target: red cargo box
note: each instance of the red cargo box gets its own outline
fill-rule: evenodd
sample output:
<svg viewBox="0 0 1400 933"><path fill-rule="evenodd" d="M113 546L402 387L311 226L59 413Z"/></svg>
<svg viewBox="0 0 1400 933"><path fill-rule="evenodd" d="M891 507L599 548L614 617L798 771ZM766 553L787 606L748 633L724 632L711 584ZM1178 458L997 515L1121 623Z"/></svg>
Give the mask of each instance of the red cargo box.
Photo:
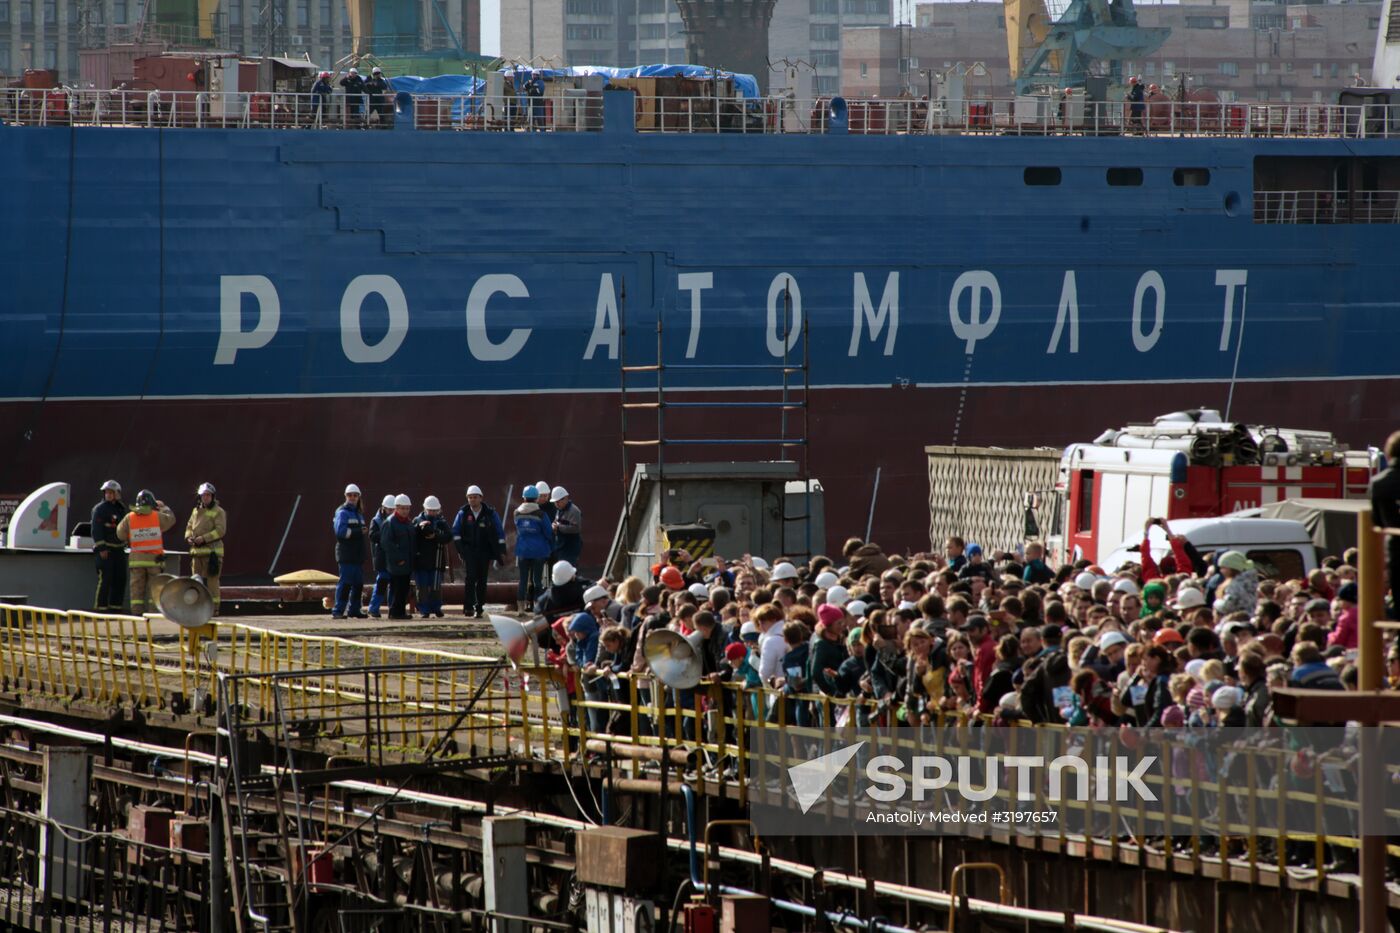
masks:
<svg viewBox="0 0 1400 933"><path fill-rule="evenodd" d="M208 844L209 828L207 821L196 819L180 819L172 821L170 825L171 848L202 853L207 853L209 848Z"/></svg>

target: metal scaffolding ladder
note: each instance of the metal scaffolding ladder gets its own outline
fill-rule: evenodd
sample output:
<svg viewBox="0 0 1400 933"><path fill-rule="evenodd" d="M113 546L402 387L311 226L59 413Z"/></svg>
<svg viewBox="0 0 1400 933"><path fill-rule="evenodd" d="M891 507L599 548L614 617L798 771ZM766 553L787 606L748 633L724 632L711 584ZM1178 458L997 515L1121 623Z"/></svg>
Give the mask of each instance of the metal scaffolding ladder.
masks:
<svg viewBox="0 0 1400 933"><path fill-rule="evenodd" d="M658 488L664 484L668 448L691 447L776 449L777 461L790 461L796 464L804 498L800 514L789 514L787 494L779 496L785 547L792 538L786 531L800 521L800 550L787 549L783 556L805 561L813 554L810 458L810 349L809 324L804 314L794 333L791 278L783 289L782 360L771 363L708 363L668 361L665 356L665 312L659 308L655 322L655 362L629 363L625 280L621 283L618 301L620 402L624 528L631 528L632 473L638 464L650 461L645 452L654 450ZM667 432L668 410L709 410L751 414L755 420L766 417L764 436L733 434L675 437ZM776 375L774 385L739 391L775 397L736 401L734 392L667 388L667 374L708 371L743 377ZM659 494L660 525L692 518L667 515L667 495ZM635 397L650 392L655 396L643 402ZM635 415L641 412L654 412L654 420ZM674 397L679 391L687 394L683 400Z"/></svg>

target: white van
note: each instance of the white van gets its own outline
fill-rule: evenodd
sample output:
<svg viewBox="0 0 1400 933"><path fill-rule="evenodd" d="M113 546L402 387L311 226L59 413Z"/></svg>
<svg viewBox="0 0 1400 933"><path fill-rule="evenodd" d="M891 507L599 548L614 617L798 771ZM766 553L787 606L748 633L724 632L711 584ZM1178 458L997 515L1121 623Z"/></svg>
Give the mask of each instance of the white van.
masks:
<svg viewBox="0 0 1400 933"><path fill-rule="evenodd" d="M1316 548L1309 533L1303 523L1292 520L1232 516L1170 521L1171 532L1184 535L1202 555L1229 550L1242 550L1255 565L1260 577L1266 579L1288 579L1303 578L1318 566ZM1126 563L1140 563L1141 536L1118 545L1099 565L1109 574ZM1160 561L1171 549L1161 526L1152 526L1149 539L1153 560Z"/></svg>

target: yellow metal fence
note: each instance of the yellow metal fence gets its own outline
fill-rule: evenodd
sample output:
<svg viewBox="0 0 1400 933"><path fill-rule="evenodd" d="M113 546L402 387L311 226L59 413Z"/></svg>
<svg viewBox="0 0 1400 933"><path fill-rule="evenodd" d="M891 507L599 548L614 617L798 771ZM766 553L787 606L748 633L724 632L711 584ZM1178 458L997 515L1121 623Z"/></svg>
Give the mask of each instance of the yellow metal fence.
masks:
<svg viewBox="0 0 1400 933"><path fill-rule="evenodd" d="M219 622L215 638L174 630L156 619L0 604L0 688L65 704L172 708L178 700L215 695L219 675L277 675L244 677L249 689L238 699L253 717L307 723L316 738L338 740L348 752L365 751L367 734L404 759L434 746L455 723L452 737L460 755L495 751L570 763L601 739L616 748L683 747L697 752L696 767L679 777L700 791L722 791L747 802L751 784L746 779L756 765L780 775L817 749L831 749L854 737L866 700L821 695L776 696L737 683L702 684L684 706L648 678L623 676L591 697L580 674L570 698L557 668L462 669L461 662L491 658ZM1183 857L1200 861L1207 840L1228 850L1232 846L1254 870L1269 865L1285 870L1285 852L1281 845L1266 852L1250 828L1254 815L1289 810L1287 839L1316 849L1313 867L1321 873L1328 843L1340 849L1356 849L1356 836L1327 834L1339 810L1357 819L1360 809L1355 801L1324 787L1325 755L1302 777L1266 778L1290 774L1287 750L1255 746L1231 749L1238 756L1229 778L1195 769L1175 778L1144 778L1167 803L1170 834L1188 839ZM906 757L1018 753L1007 741L1044 742L1064 726L1027 726L998 732L1023 735L988 747L984 729L966 714L942 714L933 729L893 731L881 751ZM1063 842L1072 836L1071 822L1088 829L1106 813L1112 830L1103 837L1116 851L1125 839L1152 835L1143 812L1115 802L1056 801L1056 808L1077 816L1057 829ZM360 730L347 710L372 707L387 729ZM1079 752L1114 757L1122 751L1118 731L1104 732L1099 746ZM639 756L618 765L641 777L651 767ZM1400 780L1400 761L1387 766L1390 780ZM997 792L1013 809L1012 788ZM1169 742L1163 754L1190 753ZM1033 807L1048 805L1038 786ZM456 719L475 696L470 715Z"/></svg>

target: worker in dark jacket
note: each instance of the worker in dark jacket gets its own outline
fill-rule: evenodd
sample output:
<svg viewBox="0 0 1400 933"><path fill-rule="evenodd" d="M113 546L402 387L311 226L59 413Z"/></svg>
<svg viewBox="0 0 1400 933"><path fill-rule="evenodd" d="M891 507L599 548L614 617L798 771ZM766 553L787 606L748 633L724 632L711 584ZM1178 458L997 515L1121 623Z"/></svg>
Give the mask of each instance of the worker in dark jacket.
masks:
<svg viewBox="0 0 1400 933"><path fill-rule="evenodd" d="M119 612L123 610L127 565L124 543L118 539L116 529L129 510L121 500L121 486L116 480L107 480L101 487L103 498L91 511L91 530L98 582L94 603L95 612Z"/></svg>
<svg viewBox="0 0 1400 933"><path fill-rule="evenodd" d="M339 83L345 90L347 116L361 117L365 91L365 83L355 67L351 67L348 71L346 76Z"/></svg>
<svg viewBox="0 0 1400 933"><path fill-rule="evenodd" d="M1368 492L1371 500L1373 522L1378 526L1392 529L1400 528L1400 431L1395 431L1388 437L1385 446L1385 453L1388 463L1387 468L1372 479ZM1391 619L1400 619L1400 588L1396 585L1400 576L1400 535L1389 535L1387 539L1387 567L1389 586L1392 602L1390 609Z"/></svg>
<svg viewBox="0 0 1400 933"><path fill-rule="evenodd" d="M574 566L566 561L557 561L551 569L551 585L535 602L535 609L548 619L553 620L567 614L577 612L584 608L584 593L590 584L586 581L578 578Z"/></svg>
<svg viewBox="0 0 1400 933"><path fill-rule="evenodd" d="M364 91L369 94L370 115L376 118L377 123L382 127L387 127L391 124L393 110L389 95L391 87L389 83L385 78L380 67L374 66L370 78L364 82Z"/></svg>
<svg viewBox="0 0 1400 933"><path fill-rule="evenodd" d="M384 522L393 514L395 506L395 496L385 495L377 512L370 522L368 533L371 550L372 566L375 572L375 579L368 609L370 617L380 618L380 610L388 595L390 576L387 570L381 538Z"/></svg>
<svg viewBox="0 0 1400 933"><path fill-rule="evenodd" d="M557 561L567 561L577 567L583 544L581 532L582 518L580 509L573 502L567 490L561 486L556 486L551 490L550 499L555 511L552 526L555 537L555 548L551 559Z"/></svg>
<svg viewBox="0 0 1400 933"><path fill-rule="evenodd" d="M349 484L345 489L345 502L336 512L332 522L336 539L335 558L340 571L332 617L338 619L346 617L359 618L366 617L361 611L361 599L363 583L363 562L365 554L365 525L360 506L361 491L356 484Z"/></svg>
<svg viewBox="0 0 1400 933"><path fill-rule="evenodd" d="M407 494L398 494L395 498L395 511L381 526L381 545L384 551L386 568L390 576L390 619L408 619L407 608L407 598L414 564L415 542L415 533L410 514L412 503Z"/></svg>
<svg viewBox="0 0 1400 933"><path fill-rule="evenodd" d="M439 618L443 617L440 568L442 559L442 550L451 539L451 533L446 521L442 516L440 502L436 496L428 495L424 501L424 511L414 520L415 532L414 568L417 597L417 607L422 617L426 619L435 614Z"/></svg>
<svg viewBox="0 0 1400 933"><path fill-rule="evenodd" d="M451 529L452 538L463 562L464 572L464 615L479 618L483 616L489 572L493 561L504 563L506 554L505 534L500 517L494 509L484 503L480 486L472 485L466 490L467 503L458 511Z"/></svg>
<svg viewBox="0 0 1400 933"><path fill-rule="evenodd" d="M313 123L319 124L325 121L328 101L333 92L331 84L331 73L327 71L321 71L311 90L312 98L312 106L311 119Z"/></svg>

